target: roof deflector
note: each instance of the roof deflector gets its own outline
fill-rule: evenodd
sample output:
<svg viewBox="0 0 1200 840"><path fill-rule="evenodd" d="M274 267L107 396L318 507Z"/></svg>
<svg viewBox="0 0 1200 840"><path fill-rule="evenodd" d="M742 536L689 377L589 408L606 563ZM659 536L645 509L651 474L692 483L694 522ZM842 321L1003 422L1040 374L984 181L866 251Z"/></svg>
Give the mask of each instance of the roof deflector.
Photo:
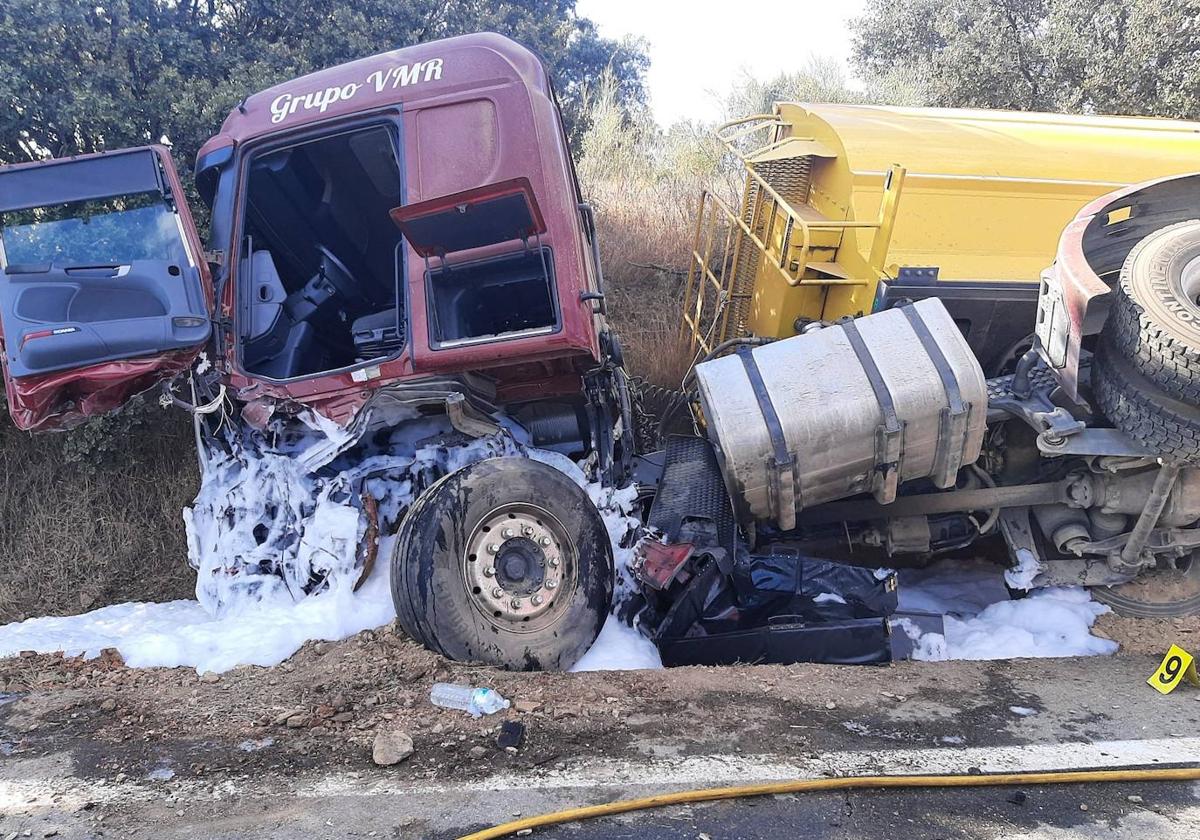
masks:
<svg viewBox="0 0 1200 840"><path fill-rule="evenodd" d="M416 252L427 260L431 257L445 257L449 254L514 240L526 242L546 232L546 225L527 178L519 177L392 209L390 215Z"/></svg>

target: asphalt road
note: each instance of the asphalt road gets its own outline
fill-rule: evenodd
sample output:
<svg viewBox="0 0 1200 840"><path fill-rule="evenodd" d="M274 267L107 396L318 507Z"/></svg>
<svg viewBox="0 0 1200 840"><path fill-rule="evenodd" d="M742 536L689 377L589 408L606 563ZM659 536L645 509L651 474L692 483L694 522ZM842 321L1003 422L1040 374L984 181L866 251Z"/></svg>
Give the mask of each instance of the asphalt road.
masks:
<svg viewBox="0 0 1200 840"><path fill-rule="evenodd" d="M746 670L744 690L701 692L694 685L724 673L693 671L687 703L662 701L685 674L649 676L636 699L644 711L611 723L610 743L577 743L557 760L533 764L485 762L464 775L410 762L383 770L352 746L301 739L284 748L294 760L250 768L238 764L239 746L206 732L172 731L153 736L132 727L123 739L92 742L85 726L95 702L57 712L49 734L25 737L21 751L0 752L0 838L16 837L292 840L299 838L452 838L492 824L581 805L693 788L839 775L1001 772L1200 764L1200 689L1189 686L1162 698L1143 683L1155 663L1148 656L998 663L904 663L888 669L800 668L770 671L777 690L785 679L802 686L799 700L755 706L765 691ZM718 840L795 837L920 840L938 838L1200 838L1200 787L1195 782L799 794L666 808L535 831L534 838L688 838ZM21 736L13 729L44 700L35 694L0 708L0 747ZM553 735L553 719L530 719L534 738ZM190 758L228 769L189 775ZM157 775L165 755L181 770L176 777ZM721 717L720 710L738 708L741 717ZM437 746L426 741L418 750L437 754ZM836 679L838 701L825 699ZM888 699L903 689L907 700Z"/></svg>
<svg viewBox="0 0 1200 840"><path fill-rule="evenodd" d="M544 840L674 840L707 837L713 840L775 840L793 837L809 840L844 840L848 838L902 838L908 840L993 840L1000 838L1175 838L1192 840L1200 835L1200 800L1194 786L1181 784L1142 784L1134 785L1051 786L1034 788L922 791L863 791L771 797L669 808L539 830L533 835ZM1130 802L1128 796L1140 797L1141 802Z"/></svg>

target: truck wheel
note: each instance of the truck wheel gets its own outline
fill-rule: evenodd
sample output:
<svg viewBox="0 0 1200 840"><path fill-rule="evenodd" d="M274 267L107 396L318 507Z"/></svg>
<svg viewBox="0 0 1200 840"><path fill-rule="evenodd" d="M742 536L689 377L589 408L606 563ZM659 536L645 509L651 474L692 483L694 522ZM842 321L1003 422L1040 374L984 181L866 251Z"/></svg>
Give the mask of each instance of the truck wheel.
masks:
<svg viewBox="0 0 1200 840"><path fill-rule="evenodd" d="M1103 331L1112 347L1131 362L1137 371L1172 397L1200 405L1200 221L1194 220L1165 227L1147 236L1131 251L1122 268L1111 311Z"/></svg>
<svg viewBox="0 0 1200 840"><path fill-rule="evenodd" d="M1200 463L1200 407L1183 402L1166 393L1154 383L1138 372L1129 360L1124 358L1101 338L1091 368L1091 384L1097 406L1115 427L1165 460L1177 463Z"/></svg>
<svg viewBox="0 0 1200 840"><path fill-rule="evenodd" d="M612 551L603 519L585 491L559 470L522 456L483 460L447 475L424 492L403 520L391 561L391 589L400 625L413 638L433 650L454 660L481 662L515 670L565 670L572 666L594 642L608 613L613 591Z"/></svg>
<svg viewBox="0 0 1200 840"><path fill-rule="evenodd" d="M1110 606L1120 615L1141 618L1162 618L1187 616L1200 614L1200 560L1194 554L1178 561L1178 568L1162 568L1144 571L1132 581L1112 587L1094 587L1089 590L1096 599Z"/></svg>

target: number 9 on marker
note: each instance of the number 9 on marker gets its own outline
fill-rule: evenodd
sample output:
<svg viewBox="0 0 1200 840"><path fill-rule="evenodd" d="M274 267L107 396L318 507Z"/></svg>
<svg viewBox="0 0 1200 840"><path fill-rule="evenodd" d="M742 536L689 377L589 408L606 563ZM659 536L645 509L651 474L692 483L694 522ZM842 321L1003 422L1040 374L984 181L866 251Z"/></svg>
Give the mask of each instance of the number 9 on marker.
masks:
<svg viewBox="0 0 1200 840"><path fill-rule="evenodd" d="M1200 685L1200 675L1198 675L1193 656L1173 643L1155 673L1146 682L1155 689L1165 695L1174 690L1182 679L1186 678L1194 684Z"/></svg>

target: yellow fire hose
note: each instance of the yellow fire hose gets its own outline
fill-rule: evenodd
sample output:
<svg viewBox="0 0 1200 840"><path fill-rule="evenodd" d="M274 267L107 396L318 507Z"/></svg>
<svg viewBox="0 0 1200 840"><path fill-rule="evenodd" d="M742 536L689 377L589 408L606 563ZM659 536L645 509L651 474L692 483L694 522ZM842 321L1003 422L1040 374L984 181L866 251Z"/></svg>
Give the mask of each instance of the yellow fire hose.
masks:
<svg viewBox="0 0 1200 840"><path fill-rule="evenodd" d="M996 774L859 776L804 779L752 785L691 790L570 809L513 821L463 836L458 840L491 840L508 836L520 831L658 807L757 796L819 791L877 788L933 788L1160 781L1200 781L1200 767L1169 768L1030 772Z"/></svg>

